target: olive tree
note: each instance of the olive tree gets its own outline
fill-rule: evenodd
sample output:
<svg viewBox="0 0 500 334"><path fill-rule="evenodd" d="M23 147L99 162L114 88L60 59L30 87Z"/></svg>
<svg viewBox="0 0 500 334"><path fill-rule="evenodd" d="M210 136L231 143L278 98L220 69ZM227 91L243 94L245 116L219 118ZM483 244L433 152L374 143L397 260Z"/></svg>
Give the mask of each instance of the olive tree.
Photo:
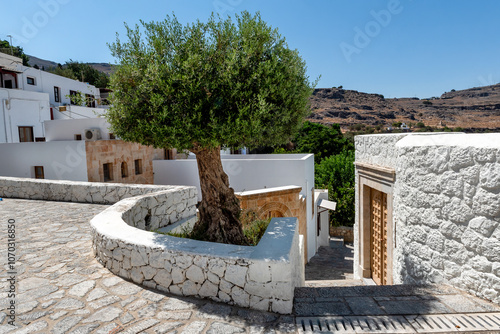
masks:
<svg viewBox="0 0 500 334"><path fill-rule="evenodd" d="M173 148L190 151L196 155L202 196L199 208L200 220L194 225L194 233L203 234L208 241L238 244L247 244L239 218L241 208L222 166L220 154L221 147L254 147L286 144L294 134L309 111L308 98L312 91L304 62L296 50L289 49L284 38L261 19L260 15L244 12L233 19L222 19L213 15L206 21L182 25L173 14L160 22L141 23L132 28L126 25L127 41L121 41L119 35L110 48L119 65L111 78L112 106L106 116L114 133L124 140L153 146L157 148Z"/></svg>

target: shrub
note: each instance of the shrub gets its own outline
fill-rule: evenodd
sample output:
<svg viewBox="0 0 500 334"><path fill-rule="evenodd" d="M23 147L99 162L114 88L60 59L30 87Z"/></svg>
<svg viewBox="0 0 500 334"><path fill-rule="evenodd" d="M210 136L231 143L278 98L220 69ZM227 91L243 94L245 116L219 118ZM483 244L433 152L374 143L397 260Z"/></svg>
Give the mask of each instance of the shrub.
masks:
<svg viewBox="0 0 500 334"><path fill-rule="evenodd" d="M243 231L248 241L251 246L255 246L257 245L264 234L271 220L270 218L266 220L256 220L243 226Z"/></svg>
<svg viewBox="0 0 500 334"><path fill-rule="evenodd" d="M354 150L349 150L336 155L331 156L324 159L316 166L315 180L316 188L326 188L329 192L329 199L337 203L337 207L335 211L331 212L330 217L330 223L335 226L354 226L355 202L354 190L355 182L354 159Z"/></svg>
<svg viewBox="0 0 500 334"><path fill-rule="evenodd" d="M416 125L417 128L424 128L425 126L426 125L422 122L418 122Z"/></svg>

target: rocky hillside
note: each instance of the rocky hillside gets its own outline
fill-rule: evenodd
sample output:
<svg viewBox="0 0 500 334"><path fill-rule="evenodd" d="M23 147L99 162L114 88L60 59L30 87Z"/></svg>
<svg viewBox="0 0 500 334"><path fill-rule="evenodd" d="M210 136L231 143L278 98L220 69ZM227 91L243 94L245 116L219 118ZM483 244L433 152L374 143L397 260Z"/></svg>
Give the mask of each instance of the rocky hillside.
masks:
<svg viewBox="0 0 500 334"><path fill-rule="evenodd" d="M311 98L311 104L312 112L308 119L325 124L339 123L344 130L358 123L369 125L389 125L395 122L403 122L415 124L422 121L427 126L440 127L447 126L451 128L458 127L466 128L500 129L500 84L495 85L448 92L437 98L426 99L410 98L402 98L386 99L380 94L370 94L339 88L316 89Z"/></svg>
<svg viewBox="0 0 500 334"><path fill-rule="evenodd" d="M46 60L32 56L28 56L29 58L29 65L33 66L38 65L38 66L41 70L42 68L49 69L54 67L57 66L57 63L52 61ZM87 63L91 66L97 70L104 73L108 75L112 73L113 70L111 65L108 63Z"/></svg>

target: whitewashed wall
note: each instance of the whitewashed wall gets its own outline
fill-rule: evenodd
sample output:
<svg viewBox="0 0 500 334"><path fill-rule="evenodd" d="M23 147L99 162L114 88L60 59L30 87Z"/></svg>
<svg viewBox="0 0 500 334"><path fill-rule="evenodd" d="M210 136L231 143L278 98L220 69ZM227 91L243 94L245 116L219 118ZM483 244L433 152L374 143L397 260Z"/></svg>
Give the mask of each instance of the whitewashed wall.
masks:
<svg viewBox="0 0 500 334"><path fill-rule="evenodd" d="M394 283L447 283L500 304L500 134L426 134L428 135L362 136L356 138L356 161L376 163L396 170L393 198L393 216L395 231L395 246L393 260L393 273Z"/></svg>
<svg viewBox="0 0 500 334"><path fill-rule="evenodd" d="M86 83L63 77L44 71L29 67L18 65L18 68L22 73L18 75L19 88L20 88L26 91L41 92L48 93L51 105L59 105L70 104L70 99L65 96L70 95L70 90L79 91L83 94L90 94L95 96L95 98L99 98L100 94L99 89ZM60 94L61 102L55 102L54 93L54 86L60 87ZM35 78L35 85L31 85L27 84L27 77L31 77Z"/></svg>
<svg viewBox="0 0 500 334"><path fill-rule="evenodd" d="M34 166L43 166L46 180L47 179L81 181L88 181L85 146L85 141L59 141L57 142L26 143L0 144L0 176L4 176L30 178L34 178Z"/></svg>
<svg viewBox="0 0 500 334"><path fill-rule="evenodd" d="M25 92L20 90L0 88L0 143L19 143L19 137L18 126L33 126L33 137L45 137L45 133L42 122L50 119L50 111L49 98L48 94L33 92Z"/></svg>
<svg viewBox="0 0 500 334"><path fill-rule="evenodd" d="M81 134L84 140L84 130L90 128L99 128L100 130L102 139L109 139L109 123L103 118L87 118L85 119L68 119L48 121L44 121L45 132L47 141L69 141L74 140L75 134Z"/></svg>
<svg viewBox="0 0 500 334"><path fill-rule="evenodd" d="M261 155L222 155L222 161L223 167L229 178L230 186L237 192L292 185L302 186L301 195L306 198L307 208L307 236L308 258L312 257L320 246L316 237L316 221L312 209L311 190L314 186L314 154L263 154ZM197 164L195 159L184 159L180 160L153 160L154 178L154 183L158 185L189 185L197 187L199 199L201 195Z"/></svg>

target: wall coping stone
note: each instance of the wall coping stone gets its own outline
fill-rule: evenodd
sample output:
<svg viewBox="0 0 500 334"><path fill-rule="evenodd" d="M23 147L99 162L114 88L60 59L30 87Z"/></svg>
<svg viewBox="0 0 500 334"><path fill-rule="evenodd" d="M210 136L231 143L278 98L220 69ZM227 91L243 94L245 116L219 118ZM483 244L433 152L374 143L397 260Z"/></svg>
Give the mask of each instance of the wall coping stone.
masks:
<svg viewBox="0 0 500 334"><path fill-rule="evenodd" d="M270 195L284 195L299 192L302 190L302 186L288 185L290 186L285 186L269 188L260 189L248 191L238 192L235 193L236 196L244 197L248 199L258 198L263 197L267 197Z"/></svg>
<svg viewBox="0 0 500 334"><path fill-rule="evenodd" d="M407 136L396 143L396 147L411 147L434 146L466 147L485 148L500 148L500 133L473 134L457 133L451 134L440 134L421 136L417 137L411 136Z"/></svg>

